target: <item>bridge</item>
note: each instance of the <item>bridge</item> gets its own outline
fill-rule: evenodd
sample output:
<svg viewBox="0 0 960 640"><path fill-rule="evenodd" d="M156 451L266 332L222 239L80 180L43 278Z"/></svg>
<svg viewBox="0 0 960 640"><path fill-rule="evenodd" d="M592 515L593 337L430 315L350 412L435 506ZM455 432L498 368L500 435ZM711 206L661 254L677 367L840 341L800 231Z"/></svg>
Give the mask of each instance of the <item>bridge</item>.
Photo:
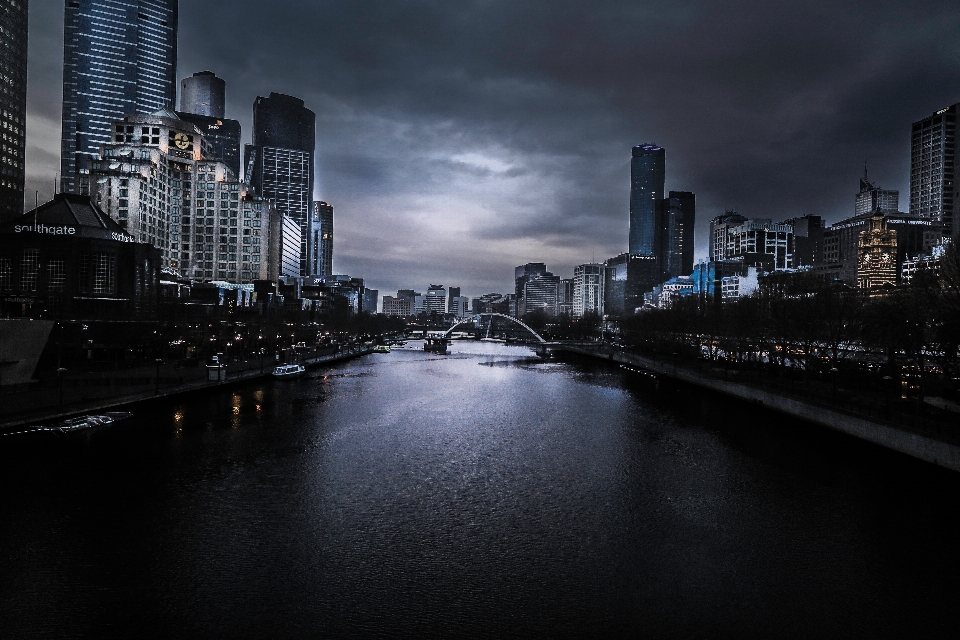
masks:
<svg viewBox="0 0 960 640"><path fill-rule="evenodd" d="M452 326L443 334L443 338L449 338L453 331L458 327L465 324L481 324L484 318L489 319L488 330L488 334L495 318L501 318L517 325L526 330L536 341L539 345L544 346L548 344L546 340L530 327L521 321L508 315L497 313L482 313L463 319Z"/></svg>

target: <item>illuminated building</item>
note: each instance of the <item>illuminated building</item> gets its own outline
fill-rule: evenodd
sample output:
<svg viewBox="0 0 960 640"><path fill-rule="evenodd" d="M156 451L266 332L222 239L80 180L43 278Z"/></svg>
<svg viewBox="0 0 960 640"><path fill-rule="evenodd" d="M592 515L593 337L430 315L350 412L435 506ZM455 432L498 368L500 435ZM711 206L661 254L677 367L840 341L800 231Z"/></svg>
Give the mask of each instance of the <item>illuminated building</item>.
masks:
<svg viewBox="0 0 960 640"><path fill-rule="evenodd" d="M26 84L27 78L27 41L28 9L26 0L0 0L0 73L4 81L0 86L0 164L0 220L7 220L22 213L24 204L25 149Z"/></svg>
<svg viewBox="0 0 960 640"><path fill-rule="evenodd" d="M951 235L956 239L960 234L960 216L957 209L960 204L955 171L955 157L957 138L956 131L958 104L954 104L938 111L934 114L912 124L911 147L910 197L910 214L921 219L932 221L941 225L943 235Z"/></svg>
<svg viewBox="0 0 960 640"><path fill-rule="evenodd" d="M178 0L68 0L65 5L63 89L61 153L61 191L89 193L88 164L99 157L100 147L113 141L113 124L134 113L152 113L162 108L173 109L176 91Z"/></svg>

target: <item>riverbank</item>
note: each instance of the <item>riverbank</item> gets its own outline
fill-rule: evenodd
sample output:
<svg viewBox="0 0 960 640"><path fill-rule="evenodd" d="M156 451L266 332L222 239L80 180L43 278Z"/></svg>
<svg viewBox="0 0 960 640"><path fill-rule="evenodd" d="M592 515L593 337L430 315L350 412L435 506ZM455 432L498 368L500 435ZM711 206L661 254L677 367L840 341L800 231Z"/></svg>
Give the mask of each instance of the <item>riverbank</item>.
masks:
<svg viewBox="0 0 960 640"><path fill-rule="evenodd" d="M955 430L945 430L938 425L923 425L928 434L905 428L890 420L881 419L882 409L875 407L875 416L863 415L865 407L860 407L861 411L855 412L831 405L828 397L819 402L791 396L779 390L766 389L734 380L723 379L708 367L695 366L673 359L661 360L617 349L606 345L590 346L566 345L555 349L585 356L607 360L644 370L653 374L764 406L772 410L811 422L955 471L960 471L960 447Z"/></svg>
<svg viewBox="0 0 960 640"><path fill-rule="evenodd" d="M269 360L259 359L228 362L220 369L199 366L186 368L177 363L158 363L154 366L128 370L64 376L53 386L37 383L33 388L15 393L4 393L0 399L0 432L31 424L56 421L79 414L111 410L143 400L176 396L240 383L271 376L273 367ZM308 369L331 364L372 353L373 347L364 346L339 349L325 353L314 352L313 356L302 356L299 361Z"/></svg>

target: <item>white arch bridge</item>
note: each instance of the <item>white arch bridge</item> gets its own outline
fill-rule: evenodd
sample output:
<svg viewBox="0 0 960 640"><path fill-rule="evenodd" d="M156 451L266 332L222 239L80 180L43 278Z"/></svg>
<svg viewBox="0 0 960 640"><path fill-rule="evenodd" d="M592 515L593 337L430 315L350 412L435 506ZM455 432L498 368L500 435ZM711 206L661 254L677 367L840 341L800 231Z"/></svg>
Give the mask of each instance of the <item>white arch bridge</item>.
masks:
<svg viewBox="0 0 960 640"><path fill-rule="evenodd" d="M463 319L452 326L443 334L443 338L449 338L453 331L458 327L465 324L474 324L481 325L484 318L489 320L488 329L491 327L495 318L501 318L513 323L526 330L535 340L539 345L548 345L547 341L530 327L521 321L508 315L497 313L481 313Z"/></svg>

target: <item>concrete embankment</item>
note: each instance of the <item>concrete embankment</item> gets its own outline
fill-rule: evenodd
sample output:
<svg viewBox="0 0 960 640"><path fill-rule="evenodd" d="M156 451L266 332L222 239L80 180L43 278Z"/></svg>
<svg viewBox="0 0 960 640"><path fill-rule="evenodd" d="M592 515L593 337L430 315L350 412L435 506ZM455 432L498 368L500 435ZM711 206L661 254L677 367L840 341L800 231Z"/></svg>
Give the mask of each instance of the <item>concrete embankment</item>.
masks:
<svg viewBox="0 0 960 640"><path fill-rule="evenodd" d="M661 376L704 388L749 402L816 424L824 426L879 445L956 471L960 471L960 446L923 435L900 429L893 426L745 384L719 379L701 371L613 349L575 346L564 346L562 350L586 356L608 360L648 370Z"/></svg>
<svg viewBox="0 0 960 640"><path fill-rule="evenodd" d="M141 383L126 392L109 393L92 397L64 397L63 389L47 388L19 394L7 394L3 396L0 411L0 431L9 431L28 424L52 422L74 415L112 410L134 402L214 389L271 376L272 364L255 361L228 363L220 374L220 370L214 369L212 374L207 367L195 368L189 377L182 375L177 378L168 375L169 364L129 374L131 381ZM353 349L344 349L331 353L301 358L300 362L308 369L354 358L371 353L373 347L360 347ZM106 391L120 388L108 385ZM105 378L105 382L116 382Z"/></svg>

